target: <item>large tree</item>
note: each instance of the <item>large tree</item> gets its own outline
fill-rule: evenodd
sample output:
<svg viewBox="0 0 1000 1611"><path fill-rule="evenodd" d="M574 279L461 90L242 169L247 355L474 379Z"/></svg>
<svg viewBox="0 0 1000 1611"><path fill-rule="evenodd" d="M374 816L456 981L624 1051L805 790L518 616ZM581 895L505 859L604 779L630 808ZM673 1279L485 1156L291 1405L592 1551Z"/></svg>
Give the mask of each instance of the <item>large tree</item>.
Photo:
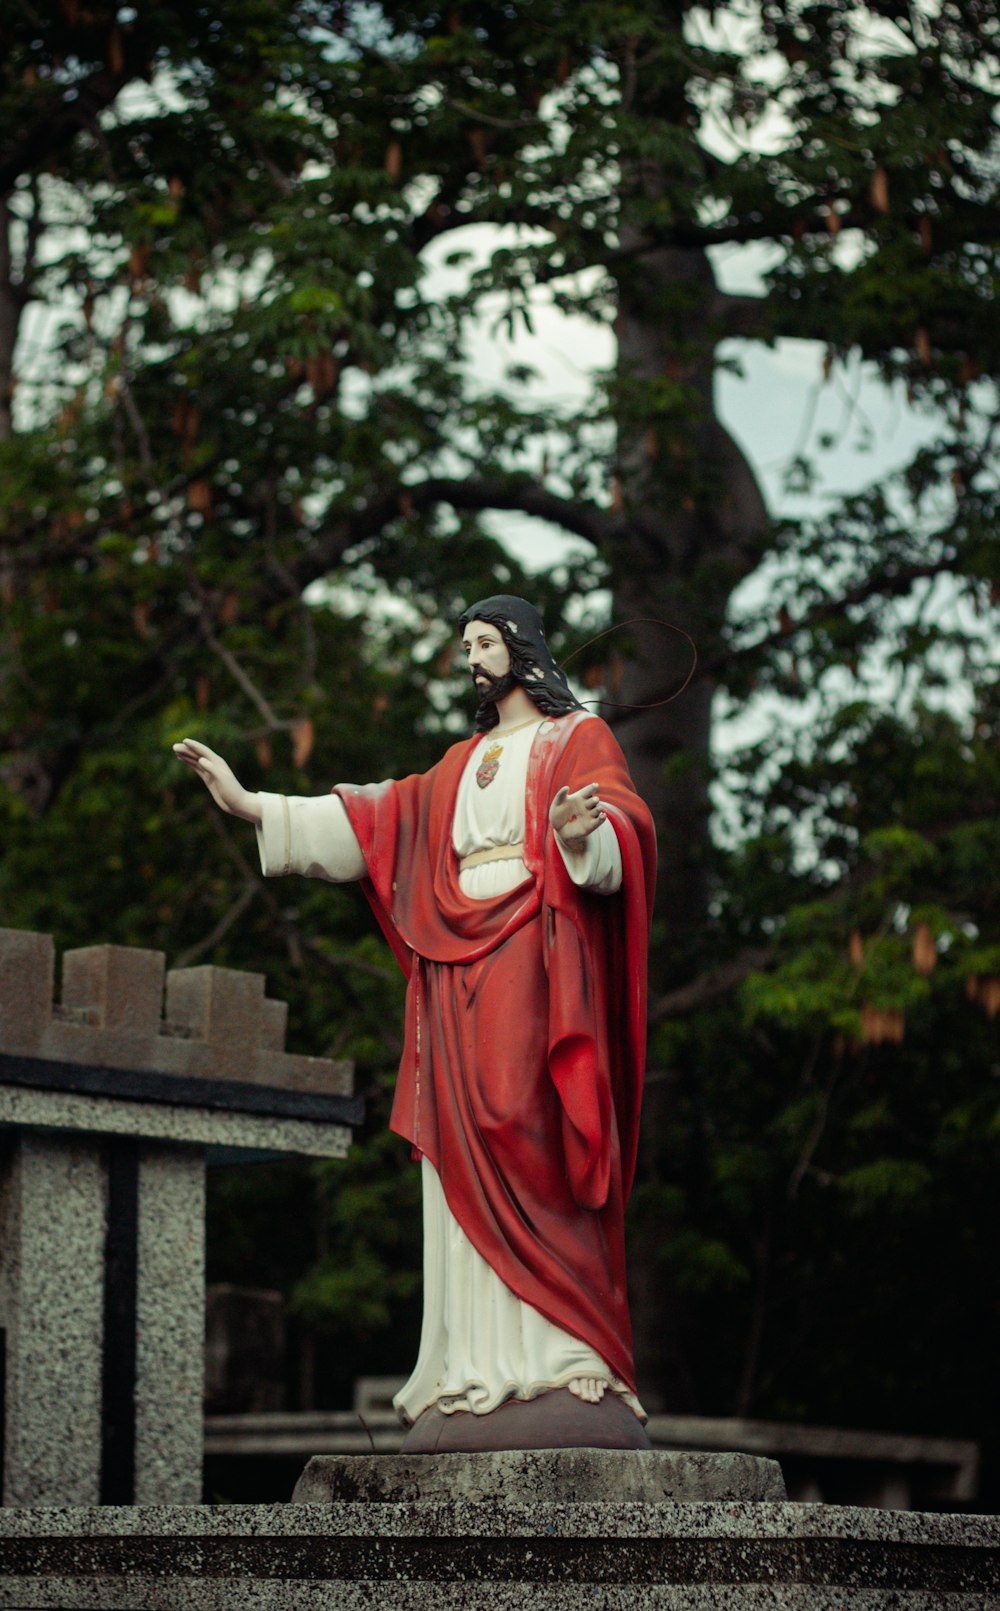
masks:
<svg viewBox="0 0 1000 1611"><path fill-rule="evenodd" d="M981 1269L947 1251L989 1200L988 1026L997 1007L1000 940L995 884L997 495L997 106L1000 24L987 3L693 5L542 0L444 6L231 0L176 6L6 4L0 24L0 428L3 475L5 913L12 922L160 945L176 959L266 960L313 1049L346 1045L375 1079L393 1051L383 1003L391 976L345 894L265 890L240 844L171 781L165 742L193 725L261 783L298 790L425 765L440 746L459 687L448 645L459 603L497 589L534 592L567 652L587 634L589 596L603 584L626 631L576 661L607 707L659 826L661 854L647 1147L634 1227L638 1363L652 1400L844 1417L858 1352L816 1357L840 1269L882 1277L865 1216L884 1212L900 1242L883 1336L914 1303L921 1245L948 1291ZM715 375L734 341L820 340L830 373L857 354L931 423L911 464L804 524L771 520L750 464L715 413ZM470 369L469 336L489 318L517 332L541 297L615 328L617 359L576 407L541 402L523 366L493 385ZM397 1216L370 1212L392 1188L369 1151L336 1208L333 1252L325 1207L298 1301L312 1315L363 1311L377 1326ZM539 518L579 540L575 562L529 582L482 524L496 510ZM762 294L733 297L715 284L713 248L758 243L770 252ZM759 743L719 762L712 719L736 701L762 709ZM914 1381L887 1403L880 1346L857 1413L905 1420L922 1400ZM656 618L682 623L698 640L700 674L681 699L643 711L675 688L685 664ZM429 252L461 258L476 224L497 231L448 293L425 271ZM712 775L727 783L728 829L709 832ZM951 1098L935 1096L937 1071L961 1043ZM809 1304L819 1270L832 1296ZM966 1413L956 1370L952 1422Z"/></svg>

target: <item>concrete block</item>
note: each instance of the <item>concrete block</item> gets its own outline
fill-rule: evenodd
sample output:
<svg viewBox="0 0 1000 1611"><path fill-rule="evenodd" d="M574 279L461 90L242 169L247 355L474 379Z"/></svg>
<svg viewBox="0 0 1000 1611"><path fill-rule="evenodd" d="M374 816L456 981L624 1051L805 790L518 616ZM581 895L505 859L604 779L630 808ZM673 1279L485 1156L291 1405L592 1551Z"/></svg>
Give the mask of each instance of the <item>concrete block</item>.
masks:
<svg viewBox="0 0 1000 1611"><path fill-rule="evenodd" d="M263 1005L261 1035L259 1044L262 1050L281 1053L284 1049L287 1026L288 1004L282 1001L265 999Z"/></svg>
<svg viewBox="0 0 1000 1611"><path fill-rule="evenodd" d="M103 1326L106 1183L99 1142L93 1139L28 1133L5 1142L0 1169L0 1324L6 1332L6 1413L3 1504L10 1505L96 1503L99 1497L101 1448L101 1371Z"/></svg>
<svg viewBox="0 0 1000 1611"><path fill-rule="evenodd" d="M202 1476L204 1337L205 1162L202 1150L147 1144L140 1149L139 1161L135 1424L135 1502L139 1505L166 1503L193 1504L201 1498Z"/></svg>
<svg viewBox="0 0 1000 1611"><path fill-rule="evenodd" d="M33 1055L48 1028L52 1013L54 982L54 944L51 936L3 927L0 931L0 1051Z"/></svg>
<svg viewBox="0 0 1000 1611"><path fill-rule="evenodd" d="M289 1090L335 1095L351 1095L353 1091L353 1063L287 1053L277 1056L264 1053L259 1056L254 1082Z"/></svg>
<svg viewBox="0 0 1000 1611"><path fill-rule="evenodd" d="M626 1449L577 1448L431 1455L314 1455L297 1483L292 1499L298 1503L390 1503L499 1502L518 1504L580 1503L607 1501L654 1504L664 1501L779 1501L785 1498L784 1482L778 1462L744 1454L714 1454Z"/></svg>
<svg viewBox="0 0 1000 1611"><path fill-rule="evenodd" d="M156 1035L159 1030L163 1001L165 958L161 952L133 947L102 945L67 951L62 958L62 1006L75 1009L90 1009L89 1022L101 1029L144 1037Z"/></svg>
<svg viewBox="0 0 1000 1611"><path fill-rule="evenodd" d="M265 979L264 975L206 966L169 971L167 978L167 1017L172 1023L188 1026L199 1039L211 1045L214 1077L251 1078L263 1034L273 1030L273 1020L265 1027Z"/></svg>

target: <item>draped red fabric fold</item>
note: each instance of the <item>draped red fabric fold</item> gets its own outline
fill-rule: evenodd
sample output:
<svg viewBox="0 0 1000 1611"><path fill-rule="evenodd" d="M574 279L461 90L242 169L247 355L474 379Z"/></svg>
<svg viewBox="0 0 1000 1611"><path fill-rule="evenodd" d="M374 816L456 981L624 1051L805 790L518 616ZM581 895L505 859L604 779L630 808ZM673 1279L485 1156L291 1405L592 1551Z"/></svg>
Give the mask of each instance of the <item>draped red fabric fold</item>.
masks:
<svg viewBox="0 0 1000 1611"><path fill-rule="evenodd" d="M513 890L488 901L471 900L461 891L451 829L457 788L477 738L454 745L429 773L367 787L338 786L368 868L365 892L408 978L405 1041L391 1123L437 1169L449 1207L469 1240L511 1290L562 1329L586 1341L634 1391L624 1260L623 1213L634 1170L644 1058L646 953L655 864L655 839L648 811L635 792L617 741L600 718L576 712L542 724L532 746L526 785L525 863L531 876ZM548 823L549 802L563 784L573 791L595 781L622 850L623 885L613 897L579 889L569 877Z"/></svg>

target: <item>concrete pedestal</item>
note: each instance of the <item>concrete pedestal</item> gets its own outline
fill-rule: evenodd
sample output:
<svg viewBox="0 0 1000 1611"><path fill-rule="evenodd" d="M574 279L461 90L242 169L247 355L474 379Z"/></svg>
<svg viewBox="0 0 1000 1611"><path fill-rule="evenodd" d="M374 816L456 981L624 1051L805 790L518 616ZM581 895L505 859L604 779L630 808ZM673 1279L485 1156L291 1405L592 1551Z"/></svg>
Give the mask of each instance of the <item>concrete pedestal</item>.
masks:
<svg viewBox="0 0 1000 1611"><path fill-rule="evenodd" d="M437 1504L451 1502L530 1504L661 1503L665 1501L781 1501L787 1497L779 1463L752 1455L620 1449L572 1448L568 1449L419 1455L315 1456L308 1463L292 1495L296 1503Z"/></svg>
<svg viewBox="0 0 1000 1611"><path fill-rule="evenodd" d="M743 1501L676 1503L441 1500L257 1506L0 1511L0 1607L7 1611L372 1611L703 1611L996 1611L1000 1578L1000 1519Z"/></svg>

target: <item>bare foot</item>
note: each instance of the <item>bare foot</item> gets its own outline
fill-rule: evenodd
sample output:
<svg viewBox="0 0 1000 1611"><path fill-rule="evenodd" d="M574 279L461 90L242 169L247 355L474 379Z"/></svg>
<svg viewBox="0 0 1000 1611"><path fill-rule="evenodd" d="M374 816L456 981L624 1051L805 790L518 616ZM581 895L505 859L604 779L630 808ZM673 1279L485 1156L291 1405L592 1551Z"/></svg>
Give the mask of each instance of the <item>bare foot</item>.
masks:
<svg viewBox="0 0 1000 1611"><path fill-rule="evenodd" d="M597 1404L603 1399L607 1384L600 1378L575 1378L567 1384L570 1391L583 1401Z"/></svg>

